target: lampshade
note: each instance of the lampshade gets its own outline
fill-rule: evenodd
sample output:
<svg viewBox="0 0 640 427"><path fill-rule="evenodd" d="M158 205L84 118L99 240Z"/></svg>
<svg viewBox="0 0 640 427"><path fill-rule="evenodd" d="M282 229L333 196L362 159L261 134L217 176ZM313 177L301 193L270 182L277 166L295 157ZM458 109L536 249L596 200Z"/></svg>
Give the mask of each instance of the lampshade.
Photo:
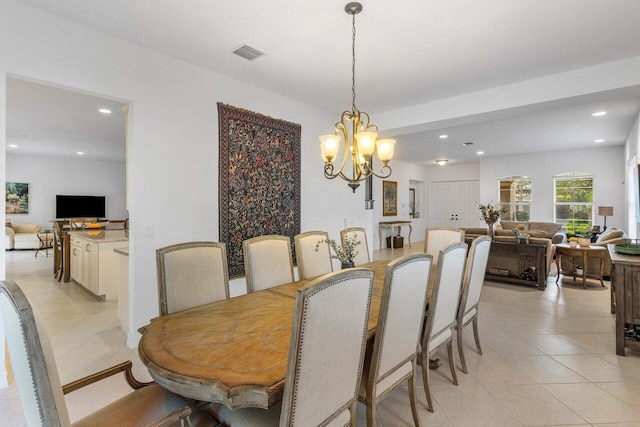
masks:
<svg viewBox="0 0 640 427"><path fill-rule="evenodd" d="M339 147L340 141L341 140L340 136L333 134L335 135L323 135L319 137L321 144L321 149L323 160L327 163L332 163L335 158L336 158Z"/></svg>
<svg viewBox="0 0 640 427"><path fill-rule="evenodd" d="M598 215L601 216L613 216L613 207L611 206L598 206Z"/></svg>
<svg viewBox="0 0 640 427"><path fill-rule="evenodd" d="M394 146L397 140L389 139L380 139L376 141L377 151L378 156L383 163L387 164L393 156L394 152Z"/></svg>
<svg viewBox="0 0 640 427"><path fill-rule="evenodd" d="M365 156L371 156L375 149L375 141L377 136L377 132L361 132L354 134L357 142L358 152Z"/></svg>

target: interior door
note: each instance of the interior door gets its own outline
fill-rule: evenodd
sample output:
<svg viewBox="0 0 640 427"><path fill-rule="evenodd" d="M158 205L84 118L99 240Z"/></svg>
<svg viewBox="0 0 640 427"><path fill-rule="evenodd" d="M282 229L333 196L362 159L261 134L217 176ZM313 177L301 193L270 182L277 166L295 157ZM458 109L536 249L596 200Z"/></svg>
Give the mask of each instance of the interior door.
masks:
<svg viewBox="0 0 640 427"><path fill-rule="evenodd" d="M479 199L479 180L465 180L463 181L440 181L431 183L430 199L431 215L430 226L449 227L457 228L464 227L478 227L483 226L479 218L479 214L476 204Z"/></svg>

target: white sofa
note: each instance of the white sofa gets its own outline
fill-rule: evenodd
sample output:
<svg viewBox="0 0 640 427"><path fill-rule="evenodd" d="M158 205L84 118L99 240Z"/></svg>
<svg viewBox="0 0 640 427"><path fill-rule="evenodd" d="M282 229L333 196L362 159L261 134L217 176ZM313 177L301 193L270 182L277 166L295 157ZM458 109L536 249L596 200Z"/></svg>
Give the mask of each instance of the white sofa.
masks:
<svg viewBox="0 0 640 427"><path fill-rule="evenodd" d="M7 250L14 249L40 249L41 242L37 234L42 231L42 226L34 224L12 224L7 221L5 228L5 247Z"/></svg>

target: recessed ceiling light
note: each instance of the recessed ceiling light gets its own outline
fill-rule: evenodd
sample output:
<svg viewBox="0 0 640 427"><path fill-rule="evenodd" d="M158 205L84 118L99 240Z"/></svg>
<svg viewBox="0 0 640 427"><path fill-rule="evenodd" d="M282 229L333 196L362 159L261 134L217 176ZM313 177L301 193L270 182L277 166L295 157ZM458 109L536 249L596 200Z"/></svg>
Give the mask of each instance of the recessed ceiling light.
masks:
<svg viewBox="0 0 640 427"><path fill-rule="evenodd" d="M474 144L473 142L463 142L462 145L465 146L470 146Z"/></svg>
<svg viewBox="0 0 640 427"><path fill-rule="evenodd" d="M86 153L79 151L76 153L79 155L83 155Z"/></svg>
<svg viewBox="0 0 640 427"><path fill-rule="evenodd" d="M440 140L441 139L445 139L448 138L448 135L444 134L443 134L439 135Z"/></svg>
<svg viewBox="0 0 640 427"><path fill-rule="evenodd" d="M438 159L440 160L436 160L436 162L439 166L443 166L447 164L448 162L448 160L444 159Z"/></svg>
<svg viewBox="0 0 640 427"><path fill-rule="evenodd" d="M601 143L605 141L604 139L597 139L593 142L597 143Z"/></svg>
<svg viewBox="0 0 640 427"><path fill-rule="evenodd" d="M598 111L600 112L596 112L592 114L592 116L597 117L603 116L607 114L607 112L605 111Z"/></svg>
<svg viewBox="0 0 640 427"><path fill-rule="evenodd" d="M107 114L111 114L111 110L104 108L102 108L98 110L100 113Z"/></svg>
<svg viewBox="0 0 640 427"><path fill-rule="evenodd" d="M18 148L18 145L13 144L9 144L9 147L12 148Z"/></svg>
<svg viewBox="0 0 640 427"><path fill-rule="evenodd" d="M477 155L483 155L484 153L484 151L479 151L478 150Z"/></svg>

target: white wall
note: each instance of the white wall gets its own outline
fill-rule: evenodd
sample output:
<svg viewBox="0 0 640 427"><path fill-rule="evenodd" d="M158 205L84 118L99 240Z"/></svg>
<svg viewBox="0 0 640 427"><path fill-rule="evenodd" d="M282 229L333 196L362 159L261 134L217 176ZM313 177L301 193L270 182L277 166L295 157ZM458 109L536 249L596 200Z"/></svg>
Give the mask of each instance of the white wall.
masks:
<svg viewBox="0 0 640 427"><path fill-rule="evenodd" d="M0 5L0 112L4 113L6 99L5 74L9 74L118 100L131 105L129 158L131 162L129 215L131 220L130 246L131 322L130 339L137 335L135 331L158 313L155 263L155 249L169 244L189 240L218 240L218 125L217 102L222 102L302 124L302 187L301 230L324 229L337 238L344 217L357 224L364 215L364 193L361 188L354 196L344 182L339 180L328 181L323 176L317 136L330 132L340 113L332 114L166 56L59 18L10 0L3 0ZM0 146L5 144L5 113L0 115ZM144 232L153 226L153 237L146 237ZM4 250L0 259L4 279Z"/></svg>
<svg viewBox="0 0 640 427"><path fill-rule="evenodd" d="M52 228L51 220L55 218L55 198L56 194L106 196L106 217L112 219L125 219L128 215L125 206L125 164L121 162L100 162L81 159L61 158L52 158L11 154L6 155L6 181L11 182L22 182L29 183L29 215L6 215L15 223L38 224L46 228Z"/></svg>
<svg viewBox="0 0 640 427"><path fill-rule="evenodd" d="M640 156L638 155L640 152L640 114L638 114L625 144L625 159L627 163L627 167L629 167L628 162L633 158L631 157L636 156L636 164L640 162ZM629 187L636 184L632 181L626 180L625 185L625 205L628 206L629 202L627 195L629 191ZM635 225L636 234L631 236L640 236L640 223L636 222ZM627 212L627 217L629 216L629 212ZM636 218L637 222L640 218Z"/></svg>
<svg viewBox="0 0 640 427"><path fill-rule="evenodd" d="M603 218L597 216L597 205L614 206L614 216L607 218L607 227L615 226L626 230L625 217L624 174L624 146L614 147L590 148L567 151L558 151L520 156L505 156L482 159L480 163L480 193L482 202L499 201L498 186L499 179L506 176L529 176L532 180L532 197L531 220L543 222L554 221L554 176L565 172L584 172L594 176L594 223L602 225Z"/></svg>

